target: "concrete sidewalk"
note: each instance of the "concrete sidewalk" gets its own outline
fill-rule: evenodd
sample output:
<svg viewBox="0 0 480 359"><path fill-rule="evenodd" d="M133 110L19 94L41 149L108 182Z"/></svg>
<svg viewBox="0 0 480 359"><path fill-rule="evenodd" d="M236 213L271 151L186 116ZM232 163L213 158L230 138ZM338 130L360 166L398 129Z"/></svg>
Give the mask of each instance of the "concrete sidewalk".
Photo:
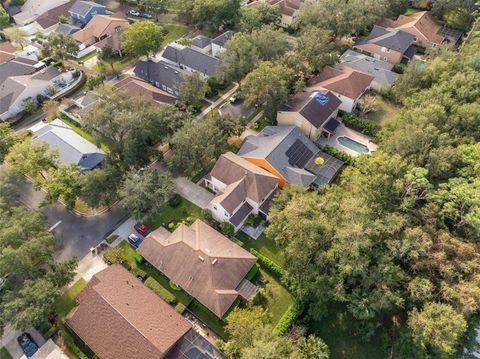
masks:
<svg viewBox="0 0 480 359"><path fill-rule="evenodd" d="M214 109L224 102L226 99L231 97L237 90L239 86L237 82L233 89L232 89L226 93L212 104L195 117L198 119L200 119L207 115L210 111Z"/></svg>

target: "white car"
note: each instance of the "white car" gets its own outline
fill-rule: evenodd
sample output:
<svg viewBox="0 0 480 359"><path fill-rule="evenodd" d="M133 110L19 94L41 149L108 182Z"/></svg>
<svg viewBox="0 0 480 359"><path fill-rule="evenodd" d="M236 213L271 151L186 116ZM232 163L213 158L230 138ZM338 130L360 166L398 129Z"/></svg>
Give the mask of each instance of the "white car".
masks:
<svg viewBox="0 0 480 359"><path fill-rule="evenodd" d="M129 11L130 15L136 16L140 16L140 12L136 10L133 9Z"/></svg>

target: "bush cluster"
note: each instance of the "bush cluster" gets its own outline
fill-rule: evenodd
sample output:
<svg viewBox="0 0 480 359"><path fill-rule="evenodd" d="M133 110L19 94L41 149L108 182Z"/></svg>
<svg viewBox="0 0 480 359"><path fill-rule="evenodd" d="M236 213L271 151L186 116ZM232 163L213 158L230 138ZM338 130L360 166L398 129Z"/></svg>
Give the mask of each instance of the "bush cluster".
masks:
<svg viewBox="0 0 480 359"><path fill-rule="evenodd" d="M135 266L135 267L132 268L131 272L134 276L138 278L139 277L143 279L144 280L146 279L148 275L147 274L145 271Z"/></svg>
<svg viewBox="0 0 480 359"><path fill-rule="evenodd" d="M267 270L280 279L281 279L284 273L284 270L279 266L268 258L263 255L253 248L249 251L258 258L258 262Z"/></svg>
<svg viewBox="0 0 480 359"><path fill-rule="evenodd" d="M327 145L325 145L322 150L326 153L332 156L341 160L346 164L349 165L354 165L354 158L351 156L339 150L338 150L331 146Z"/></svg>
<svg viewBox="0 0 480 359"><path fill-rule="evenodd" d="M379 129L378 125L370 120L366 119L354 114L348 113L344 113L340 116L342 117L342 121L346 126L358 131L370 137L374 136Z"/></svg>
<svg viewBox="0 0 480 359"><path fill-rule="evenodd" d="M120 248L118 247L114 247L105 252L103 256L104 261L109 265L115 264L116 263L120 263L120 264L126 261L124 251Z"/></svg>
<svg viewBox="0 0 480 359"><path fill-rule="evenodd" d="M176 302L176 297L157 282L154 278L150 277L143 283L154 292L162 299L166 302L170 304L175 304Z"/></svg>
<svg viewBox="0 0 480 359"><path fill-rule="evenodd" d="M245 278L250 281L254 279L257 274L260 268L260 267L258 263L255 263L254 265L247 274Z"/></svg>
<svg viewBox="0 0 480 359"><path fill-rule="evenodd" d="M180 205L182 197L178 194L176 193L169 199L168 203L170 207L176 207Z"/></svg>
<svg viewBox="0 0 480 359"><path fill-rule="evenodd" d="M290 329L290 327L294 324L301 312L301 306L297 302L293 302L288 308L282 316L277 324L273 330L274 334L283 335Z"/></svg>
<svg viewBox="0 0 480 359"><path fill-rule="evenodd" d="M182 303L179 303L175 306L175 310L180 314L181 314L186 310L186 306Z"/></svg>

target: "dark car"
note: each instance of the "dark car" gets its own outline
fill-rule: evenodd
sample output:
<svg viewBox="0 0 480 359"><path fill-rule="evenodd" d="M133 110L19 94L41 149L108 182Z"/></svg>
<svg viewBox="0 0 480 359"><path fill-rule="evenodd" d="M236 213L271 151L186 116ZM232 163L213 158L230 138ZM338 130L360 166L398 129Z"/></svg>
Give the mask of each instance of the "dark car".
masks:
<svg viewBox="0 0 480 359"><path fill-rule="evenodd" d="M136 223L134 227L137 232L143 236L147 236L150 232L151 234L151 229L144 224L142 223Z"/></svg>
<svg viewBox="0 0 480 359"><path fill-rule="evenodd" d="M18 342L24 354L29 358L33 356L37 351L38 350L38 346L33 339L29 333L23 332L17 339Z"/></svg>
<svg viewBox="0 0 480 359"><path fill-rule="evenodd" d="M139 247L142 242L144 238L143 237L133 233L128 236L128 240L131 244L137 248Z"/></svg>

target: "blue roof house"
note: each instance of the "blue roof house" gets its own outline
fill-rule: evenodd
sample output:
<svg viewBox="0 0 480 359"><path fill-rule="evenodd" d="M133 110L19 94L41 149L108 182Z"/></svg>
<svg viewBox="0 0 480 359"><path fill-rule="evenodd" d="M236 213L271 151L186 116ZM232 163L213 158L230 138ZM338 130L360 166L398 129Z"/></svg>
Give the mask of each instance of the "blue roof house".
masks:
<svg viewBox="0 0 480 359"><path fill-rule="evenodd" d="M87 24L91 20L93 16L98 14L105 15L106 13L106 7L102 5L89 1L78 0L80 1L76 1L69 11L71 19L74 23L78 23L83 26Z"/></svg>

